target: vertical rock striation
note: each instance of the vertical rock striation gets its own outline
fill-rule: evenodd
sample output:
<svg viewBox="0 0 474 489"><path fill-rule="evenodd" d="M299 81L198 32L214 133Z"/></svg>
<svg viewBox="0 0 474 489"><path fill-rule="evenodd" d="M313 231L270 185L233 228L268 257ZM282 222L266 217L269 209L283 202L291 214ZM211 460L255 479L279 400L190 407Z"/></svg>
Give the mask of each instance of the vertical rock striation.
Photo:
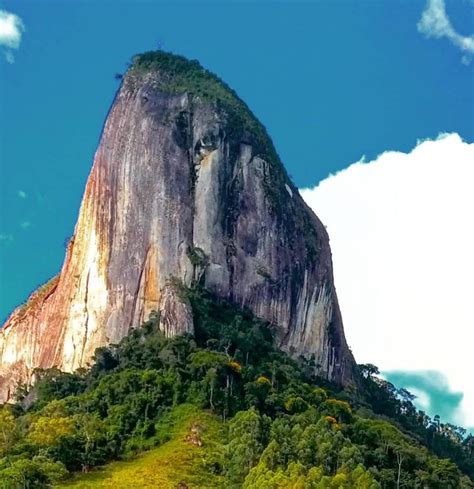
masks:
<svg viewBox="0 0 474 489"><path fill-rule="evenodd" d="M117 342L133 327L144 321L153 310L161 311L161 328L169 335L193 331L193 322L189 304L184 303L171 283L173 276L188 285L199 281L217 296L249 309L274 325L281 348L296 356L313 357L321 375L337 383L350 384L354 379L354 361L346 343L333 280L329 241L325 228L304 202L286 174L264 129L234 92L198 64L173 55L157 52L137 56L123 81L107 118L85 191L74 235L69 244L61 274L33 294L25 305L14 311L0 332L0 402L10 398L18 382L30 382L35 367L57 367L68 372L87 365L97 347Z"/></svg>

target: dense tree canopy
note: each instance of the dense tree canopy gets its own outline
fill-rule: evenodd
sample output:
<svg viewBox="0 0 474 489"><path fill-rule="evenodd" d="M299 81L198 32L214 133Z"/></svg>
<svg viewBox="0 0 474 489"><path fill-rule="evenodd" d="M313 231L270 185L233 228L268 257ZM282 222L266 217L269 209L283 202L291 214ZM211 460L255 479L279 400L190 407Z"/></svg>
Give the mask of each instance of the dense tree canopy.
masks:
<svg viewBox="0 0 474 489"><path fill-rule="evenodd" d="M264 488L465 488L474 487L470 478L474 476L473 438L460 428L430 418L413 406L413 396L378 378L378 369L371 365L360 366L360 387L355 394L341 391L314 376L314 370L306 361L294 361L275 347L271 328L249 314L224 302L216 302L206 291L182 289L192 304L196 334L166 339L159 329L159 315L153 314L147 322L134 330L120 344L97 349L92 369L63 374L55 369L37 372L37 382L32 389L21 388L16 405L0 407L0 488L45 488L76 471L88 471L111 460L142 451L167 441L169 434L162 421L170 410L183 403L190 403L219 414L225 422L226 431L205 467L225 478L226 487Z"/></svg>

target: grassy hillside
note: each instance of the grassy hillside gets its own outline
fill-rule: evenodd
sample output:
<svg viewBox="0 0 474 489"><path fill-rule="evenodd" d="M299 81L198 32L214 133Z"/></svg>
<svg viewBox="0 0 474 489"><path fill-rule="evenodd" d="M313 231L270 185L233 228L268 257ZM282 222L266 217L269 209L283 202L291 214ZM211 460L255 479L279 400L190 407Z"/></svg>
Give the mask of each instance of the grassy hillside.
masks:
<svg viewBox="0 0 474 489"><path fill-rule="evenodd" d="M50 487L107 488L185 487L263 489L299 488L304 489L388 489L411 488L436 489L472 489L474 473L474 438L458 427L432 420L412 404L413 397L377 376L377 369L372 365L359 365L360 389L356 392L347 392L316 377L313 364L303 359L296 361L276 348L270 327L246 312L222 301L216 301L206 290L179 288L192 305L196 334L166 339L159 329L160 318L156 314L117 345L97 349L93 367L73 373L63 373L53 369L37 372L39 380L32 390L24 389L16 405L0 407L0 489L37 489Z"/></svg>
<svg viewBox="0 0 474 489"><path fill-rule="evenodd" d="M145 489L175 489L181 482L190 488L214 488L223 487L223 481L221 476L211 473L205 465L205 461L219 445L219 440L221 436L222 424L218 417L189 404L185 404L177 407L162 419L161 423L169 433L170 439L158 448L149 451L125 461L113 462L90 473L78 475L68 483L60 484L54 487L60 488L79 489L99 488L110 489L130 489L139 487Z"/></svg>

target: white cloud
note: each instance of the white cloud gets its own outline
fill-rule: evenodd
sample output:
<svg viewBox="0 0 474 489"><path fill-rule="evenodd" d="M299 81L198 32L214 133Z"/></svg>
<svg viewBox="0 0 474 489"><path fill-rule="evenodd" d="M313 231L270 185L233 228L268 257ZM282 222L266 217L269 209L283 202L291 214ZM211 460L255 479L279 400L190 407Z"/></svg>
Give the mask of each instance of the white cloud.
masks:
<svg viewBox="0 0 474 489"><path fill-rule="evenodd" d="M302 195L328 228L333 253L335 280L348 340L359 363L374 363L383 371L400 370L411 371L438 370L448 378L452 390L464 392L461 408L464 418L452 420L468 426L474 426L474 383L472 377L472 346L474 342L474 227L472 223L474 204L474 144L467 144L455 133L419 143L409 154L388 151L369 163L358 162L321 182L316 188L302 190Z"/></svg>
<svg viewBox="0 0 474 489"><path fill-rule="evenodd" d="M31 222L27 220L23 220L25 221L20 222L20 226L21 228L26 230L27 229L31 227Z"/></svg>
<svg viewBox="0 0 474 489"><path fill-rule="evenodd" d="M18 191L18 196L23 199L26 199L27 197L27 193L25 191L21 190Z"/></svg>
<svg viewBox="0 0 474 489"><path fill-rule="evenodd" d="M20 47L22 35L25 29L22 19L18 16L10 12L4 10L0 10L0 46L5 47L4 52L7 62L12 63L14 62L14 56L12 50Z"/></svg>
<svg viewBox="0 0 474 489"><path fill-rule="evenodd" d="M427 0L426 8L423 12L420 20L417 25L419 31L428 37L441 38L447 38L464 53L462 60L463 64L469 64L472 54L474 54L474 35L464 36L458 33L453 27L446 13L445 0Z"/></svg>

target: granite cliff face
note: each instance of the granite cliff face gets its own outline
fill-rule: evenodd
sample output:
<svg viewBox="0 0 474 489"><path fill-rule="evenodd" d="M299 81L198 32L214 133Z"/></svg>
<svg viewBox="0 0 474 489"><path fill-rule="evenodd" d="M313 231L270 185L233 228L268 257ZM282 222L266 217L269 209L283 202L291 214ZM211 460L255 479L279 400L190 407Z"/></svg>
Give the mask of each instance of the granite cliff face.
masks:
<svg viewBox="0 0 474 489"><path fill-rule="evenodd" d="M117 342L155 310L161 311L161 328L169 335L193 331L193 322L189 305L183 302L170 279L174 277L189 285L199 281L216 295L248 309L274 325L281 347L295 356L313 357L320 374L336 382L347 384L353 383L354 361L346 343L333 280L329 241L325 228L304 202L286 174L263 127L229 88L194 62L163 53L148 53L138 57L124 78L108 116L87 184L74 235L69 244L61 274L31 296L26 305L14 311L0 332L0 402L10 398L18 382L31 382L34 367L55 367L69 371L88 365L96 347Z"/></svg>

